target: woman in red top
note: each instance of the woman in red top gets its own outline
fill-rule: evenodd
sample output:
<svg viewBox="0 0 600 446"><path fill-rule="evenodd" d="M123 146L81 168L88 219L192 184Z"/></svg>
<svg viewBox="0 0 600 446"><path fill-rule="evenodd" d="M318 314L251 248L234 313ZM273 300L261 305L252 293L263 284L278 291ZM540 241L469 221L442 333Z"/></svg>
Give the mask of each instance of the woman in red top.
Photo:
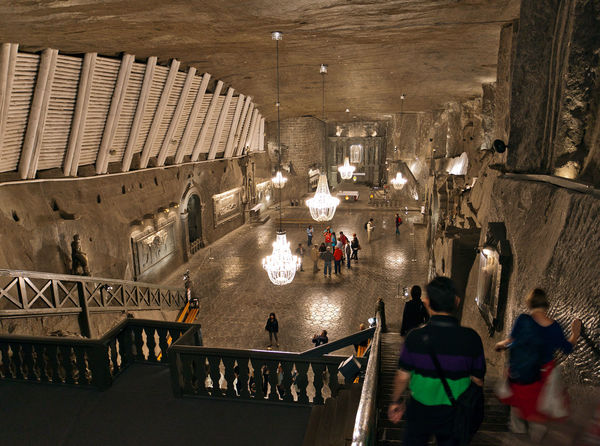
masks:
<svg viewBox="0 0 600 446"><path fill-rule="evenodd" d="M341 273L341 266L343 255L343 253L341 249L336 247L333 254L334 258L334 274L338 274L338 272Z"/></svg>

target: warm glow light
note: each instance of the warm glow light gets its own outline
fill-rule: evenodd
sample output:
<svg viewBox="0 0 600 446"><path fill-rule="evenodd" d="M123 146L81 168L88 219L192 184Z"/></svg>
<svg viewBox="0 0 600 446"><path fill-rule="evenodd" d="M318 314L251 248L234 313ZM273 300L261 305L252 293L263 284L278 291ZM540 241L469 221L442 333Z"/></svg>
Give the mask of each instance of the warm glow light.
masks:
<svg viewBox="0 0 600 446"><path fill-rule="evenodd" d="M338 166L338 172L339 172L342 179L351 179L353 175L355 170L354 166L350 165L348 156L347 158L346 156L343 166Z"/></svg>
<svg viewBox="0 0 600 446"><path fill-rule="evenodd" d="M403 177L401 173L399 172L398 171L395 178L391 180L392 186L393 184L394 189L398 190L402 189L407 182L407 179Z"/></svg>
<svg viewBox="0 0 600 446"><path fill-rule="evenodd" d="M287 240L285 232L278 232L276 240L273 244L273 253L263 259L263 268L267 271L269 278L273 284L279 286L291 283L295 276L296 271L300 268L300 259L296 256L292 255L290 248L290 244Z"/></svg>
<svg viewBox="0 0 600 446"><path fill-rule="evenodd" d="M458 157L452 158L447 166L446 171L451 175L464 175L467 173L468 165L468 157L465 151Z"/></svg>
<svg viewBox="0 0 600 446"><path fill-rule="evenodd" d="M317 221L328 221L332 219L335 213L336 209L340 202L339 199L331 196L328 186L327 178L325 174L321 174L319 180L315 194L313 198L306 200L306 203L310 210L312 218Z"/></svg>
<svg viewBox="0 0 600 446"><path fill-rule="evenodd" d="M271 180L274 187L278 189L282 189L285 185L287 181L287 178L282 175L281 171L277 171L276 175Z"/></svg>

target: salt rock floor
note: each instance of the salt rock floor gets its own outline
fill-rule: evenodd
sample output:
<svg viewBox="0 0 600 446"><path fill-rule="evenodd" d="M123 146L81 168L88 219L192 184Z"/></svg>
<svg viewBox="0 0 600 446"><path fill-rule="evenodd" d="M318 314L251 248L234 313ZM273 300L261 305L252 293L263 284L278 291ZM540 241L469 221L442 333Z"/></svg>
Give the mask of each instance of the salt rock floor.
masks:
<svg viewBox="0 0 600 446"><path fill-rule="evenodd" d="M414 284L424 285L427 279L428 259L425 240L426 228L412 222L421 220L420 214L409 209L407 213L402 211L403 222L400 235L395 235L394 209L370 209L361 202L342 203L329 225L337 235L341 230L348 236L357 233L361 246L358 263L353 261L351 269L343 268L340 276L324 277L321 261L319 273L313 274L309 250L304 257L304 272L299 271L291 284L277 287L271 283L262 267L262 259L271 253L277 230L276 212L271 212L272 218L264 225L246 224L194 255L189 262L170 275L164 283L181 286L184 271L189 268L193 284L194 295L199 298L200 310L197 322L201 324L204 344L213 347L264 349L268 344L268 336L264 329L269 313L274 311L279 321L279 350L302 351L312 348L311 337L325 328L331 342L359 330L359 325L375 314L377 298L384 298L388 323L399 328L404 300L401 296L404 287L410 287ZM284 225L293 252L300 242L307 248L306 226ZM284 217L311 220L307 207L284 207ZM376 226L372 242L368 243L364 223L372 216ZM313 243L324 241L322 234L325 224L313 224L315 231Z"/></svg>

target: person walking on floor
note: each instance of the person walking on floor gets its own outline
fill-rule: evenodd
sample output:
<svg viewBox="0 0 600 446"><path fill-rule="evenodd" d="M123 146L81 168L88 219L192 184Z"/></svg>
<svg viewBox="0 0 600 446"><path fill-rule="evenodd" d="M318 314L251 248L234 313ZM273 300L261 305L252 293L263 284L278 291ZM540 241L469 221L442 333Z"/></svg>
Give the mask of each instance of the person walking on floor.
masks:
<svg viewBox="0 0 600 446"><path fill-rule="evenodd" d="M472 329L460 326L459 322L451 315L458 306L459 302L454 283L448 277L436 277L427 286L423 302L430 316L429 322L423 327L410 331L407 336L399 359L392 397L392 402L388 409L388 418L394 423L398 423L405 413L407 422L403 445L410 446L424 446L428 444L431 436L436 436L438 446L458 446L464 443L464 439L458 438L465 418L455 416L464 412L456 412L454 405L463 394L468 395L477 404L469 405L470 410L465 415L475 429L480 425L483 415L483 384L486 368L482 342L478 334ZM406 404L402 396L408 386L412 394ZM469 428L469 433L464 432L470 437L473 430Z"/></svg>
<svg viewBox="0 0 600 446"><path fill-rule="evenodd" d="M321 245L319 247L319 252L320 254L326 251L326 245L325 243L321 243Z"/></svg>
<svg viewBox="0 0 600 446"><path fill-rule="evenodd" d="M398 235L400 234L399 228L402 223L402 219L398 213L396 213L395 216L395 226L396 230L395 234Z"/></svg>
<svg viewBox="0 0 600 446"><path fill-rule="evenodd" d="M273 337L275 340L276 346L279 347L278 338L278 332L279 328L275 313L271 312L267 320L266 324L265 329L269 334L269 342L268 349L271 349L273 344Z"/></svg>
<svg viewBox="0 0 600 446"><path fill-rule="evenodd" d="M301 243L299 243L297 248L295 252L300 262L300 271L304 271L303 268L303 258L305 254L305 250Z"/></svg>
<svg viewBox="0 0 600 446"><path fill-rule="evenodd" d="M551 413L540 404L540 397L548 383L560 381L560 372L554 360L554 353L559 350L566 354L571 353L580 336L582 323L580 319L575 319L571 325L571 335L567 340L560 325L548 315L550 304L546 294L542 289L533 289L525 299L529 312L519 315L512 327L510 337L496 344L496 351L509 350L508 387L505 395L499 395L500 400L511 407L510 429L516 433L528 433L533 441L540 442L547 431L546 422L568 416L567 402L563 395L553 395L555 402L554 406L559 409Z"/></svg>
<svg viewBox="0 0 600 446"><path fill-rule="evenodd" d="M368 243L370 243L372 239L372 234L375 228L374 219L372 218L371 217L369 221L367 224L367 231Z"/></svg>
<svg viewBox="0 0 600 446"><path fill-rule="evenodd" d="M309 248L312 244L313 233L313 229L312 225L309 225L306 230L307 236L307 245Z"/></svg>
<svg viewBox="0 0 600 446"><path fill-rule="evenodd" d="M351 269L351 263L352 249L350 243L347 243L343 246L344 254L347 264L347 268L350 269Z"/></svg>
<svg viewBox="0 0 600 446"><path fill-rule="evenodd" d="M328 343L327 331L323 329L320 335L315 334L312 339L312 341L315 345L315 347Z"/></svg>
<svg viewBox="0 0 600 446"><path fill-rule="evenodd" d="M334 273L335 274L341 273L341 266L342 262L343 254L342 250L340 248L336 247L334 253L333 252L335 266Z"/></svg>
<svg viewBox="0 0 600 446"><path fill-rule="evenodd" d="M323 232L325 244L329 245L331 242L331 230L329 225Z"/></svg>
<svg viewBox="0 0 600 446"><path fill-rule="evenodd" d="M348 239L345 234L341 231L340 230L339 237L340 240L344 245L348 243Z"/></svg>
<svg viewBox="0 0 600 446"><path fill-rule="evenodd" d="M336 237L335 232L332 231L331 236L331 244L332 248L335 248L336 244L337 246L337 241Z"/></svg>
<svg viewBox="0 0 600 446"><path fill-rule="evenodd" d="M324 276L328 276L331 277L331 262L333 261L334 257L331 251L331 246L326 246L326 251L321 253L321 256L320 256L323 261L324 265Z"/></svg>
<svg viewBox="0 0 600 446"><path fill-rule="evenodd" d="M413 329L418 327L426 322L429 318L426 310L421 300L421 296L422 292L420 286L416 285L411 288L411 300L407 302L404 307L400 335L404 337Z"/></svg>
<svg viewBox="0 0 600 446"><path fill-rule="evenodd" d="M313 273L315 273L319 271L318 265L319 255L319 250L316 245L312 245L311 252L311 257L313 261Z"/></svg>
<svg viewBox="0 0 600 446"><path fill-rule="evenodd" d="M354 233L353 236L351 243L352 254L351 259L356 260L354 261L358 262L358 250L360 250L360 245L356 233Z"/></svg>

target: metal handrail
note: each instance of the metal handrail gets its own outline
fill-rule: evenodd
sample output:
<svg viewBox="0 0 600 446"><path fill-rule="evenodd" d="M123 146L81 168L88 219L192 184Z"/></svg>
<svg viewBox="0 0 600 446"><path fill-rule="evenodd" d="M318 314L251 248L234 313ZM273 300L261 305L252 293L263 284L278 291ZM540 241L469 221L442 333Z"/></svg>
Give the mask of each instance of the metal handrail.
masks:
<svg viewBox="0 0 600 446"><path fill-rule="evenodd" d="M383 325L384 310L380 309L376 314L377 326L371 347L371 350L363 384L360 401L357 411L353 433L352 446L367 446L373 443L374 436L376 429L375 422L376 418L377 392L380 358L380 344Z"/></svg>

